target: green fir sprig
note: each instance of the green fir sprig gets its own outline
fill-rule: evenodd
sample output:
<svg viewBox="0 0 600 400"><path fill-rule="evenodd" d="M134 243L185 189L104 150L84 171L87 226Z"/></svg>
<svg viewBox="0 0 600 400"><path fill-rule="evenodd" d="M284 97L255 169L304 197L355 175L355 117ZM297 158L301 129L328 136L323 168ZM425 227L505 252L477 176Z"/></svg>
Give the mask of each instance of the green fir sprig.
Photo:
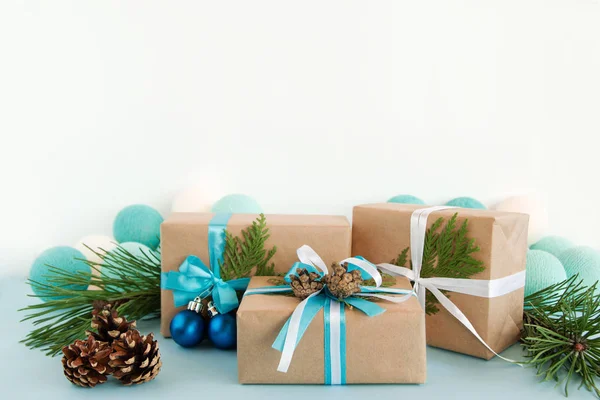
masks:
<svg viewBox="0 0 600 400"><path fill-rule="evenodd" d="M86 330L91 330L90 324L94 301L106 301L120 304L117 309L119 314L129 320L136 320L146 317L160 315L160 277L161 271L160 252L142 252L138 257L119 245L109 252L102 249L95 251L91 249L102 261L98 264L82 259L96 273L79 271L75 273L54 266L48 266L49 277L47 284L32 280L27 281L40 295L30 295L30 297L45 297L48 301L28 306L20 310L28 314L21 321L32 320L35 327L21 342L31 348L39 348L51 357L58 354L64 346L84 337ZM88 288L88 284L97 288L93 290L70 289L69 287L81 287Z"/></svg>
<svg viewBox="0 0 600 400"><path fill-rule="evenodd" d="M528 358L527 364L537 368L537 374L545 381L554 380L557 385L564 384L565 395L568 396L569 384L575 375L580 377L581 381L579 388L584 387L600 397L600 390L596 385L595 380L600 374L600 295L597 291L597 283L587 288L577 276L573 276L567 280L525 297L524 326L521 340Z"/></svg>
<svg viewBox="0 0 600 400"><path fill-rule="evenodd" d="M267 251L265 246L267 240L270 236L266 221L264 214L260 214L258 218L247 228L241 231L242 237L234 236L227 230L225 232L226 237L225 240L224 260L220 265L220 272L223 280L227 280L241 278L250 276L253 271L255 276L270 276L275 275L274 264L269 262L277 250L275 246Z"/></svg>
<svg viewBox="0 0 600 400"><path fill-rule="evenodd" d="M420 276L424 278L434 277L457 278L467 279L485 269L484 263L474 258L473 254L481 249L475 245L475 240L467 237L468 229L468 219L465 219L461 225L457 226L458 213L455 213L444 227L444 217L438 218L426 232L422 264ZM438 301L433 294L427 291L426 296L426 312L430 315L439 312ZM391 263L405 268L408 262L412 270L412 264L408 259L409 246L407 247ZM449 297L451 295L443 291Z"/></svg>

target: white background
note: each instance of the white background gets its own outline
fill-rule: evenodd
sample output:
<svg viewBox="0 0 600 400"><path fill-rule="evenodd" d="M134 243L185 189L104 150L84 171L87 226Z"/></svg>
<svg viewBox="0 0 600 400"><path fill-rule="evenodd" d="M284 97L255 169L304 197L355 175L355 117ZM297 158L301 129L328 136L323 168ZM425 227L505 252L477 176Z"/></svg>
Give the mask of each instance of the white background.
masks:
<svg viewBox="0 0 600 400"><path fill-rule="evenodd" d="M0 152L1 193L0 266L4 273L25 275L34 257L49 245L73 245L82 235L111 233L112 220L120 208L132 203L148 203L167 215L175 194L185 187L219 181L223 193L240 192L254 196L268 213L350 213L353 204L381 201L400 193L414 194L435 205L459 195L471 195L490 205L510 194L533 191L546 198L552 230L582 244L599 245L600 207L598 139L600 132L600 8L597 1L570 0L558 1L262 1L1 1L0 6Z"/></svg>

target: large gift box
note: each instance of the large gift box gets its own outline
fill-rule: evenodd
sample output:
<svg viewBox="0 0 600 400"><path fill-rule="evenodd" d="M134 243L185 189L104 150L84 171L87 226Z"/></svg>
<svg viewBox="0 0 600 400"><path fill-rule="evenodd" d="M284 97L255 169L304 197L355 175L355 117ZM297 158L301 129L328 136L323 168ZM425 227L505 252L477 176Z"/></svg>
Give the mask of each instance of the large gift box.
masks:
<svg viewBox="0 0 600 400"><path fill-rule="evenodd" d="M257 221L258 215L250 214L177 213L173 213L161 224L161 252L162 256L163 288L161 292L161 333L166 337L170 337L170 322L175 314L188 304L179 297L179 303L176 307L176 297L182 293L164 288L166 278L169 274L174 275L173 280L188 279L194 281L194 276L184 277L182 267L187 264L198 270L196 264L203 263L215 274L215 279L221 277L218 271L219 260L223 261L225 230L234 237L243 238L243 231ZM275 247L276 251L269 262L274 264L275 274L287 271L297 258L296 251L301 245L308 244L314 247L328 264L350 256L351 236L350 224L345 216L313 215L265 215L269 236L264 246L267 251ZM206 295L199 293L188 293L190 301L197 295ZM220 287L212 284L209 289ZM236 289L240 288L230 285Z"/></svg>
<svg viewBox="0 0 600 400"><path fill-rule="evenodd" d="M374 383L424 383L426 376L425 314L414 296L408 295L408 300L400 303L382 300L374 302L361 310L361 305L347 306L353 302L347 299L346 306L336 301L331 302L322 294L325 304L308 323L306 330L298 342L286 372L280 370L286 358L282 327L288 331L293 324L291 316L301 303L299 298L283 294L252 294L254 290L260 291L273 285L273 280L266 277L253 277L237 313L238 345L237 353L239 382L245 384L351 384ZM403 289L405 293L411 291L410 283L404 278L399 278L388 290ZM344 323L330 311L329 306L341 307ZM376 315L367 316L369 307L382 307L386 311Z"/></svg>
<svg viewBox="0 0 600 400"><path fill-rule="evenodd" d="M426 323L427 343L434 346L482 358L489 359L517 341L522 327L528 219L527 215L523 214L470 209L435 207L423 214L424 206L386 203L356 206L353 211L353 238L352 253L361 255L373 262L400 265L406 268L397 268L400 273L414 281L420 300L427 309Z"/></svg>

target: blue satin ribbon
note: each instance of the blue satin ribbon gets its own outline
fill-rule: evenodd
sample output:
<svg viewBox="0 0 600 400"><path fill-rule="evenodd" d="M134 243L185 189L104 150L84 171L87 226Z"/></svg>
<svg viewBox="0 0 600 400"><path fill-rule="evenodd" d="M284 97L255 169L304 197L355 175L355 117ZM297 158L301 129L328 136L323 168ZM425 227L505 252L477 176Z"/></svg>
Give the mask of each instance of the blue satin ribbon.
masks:
<svg viewBox="0 0 600 400"><path fill-rule="evenodd" d="M220 279L220 266L223 262L223 256L225 245L225 230L231 214L216 214L209 223L208 232L208 240L210 268L197 256L191 255L186 258L177 271L171 271L161 274L161 288L173 291L175 308L184 306L197 297L205 298L210 295L217 310L221 313L227 313L238 307L239 303L236 292L247 289L249 278L244 278L226 281Z"/></svg>
<svg viewBox="0 0 600 400"><path fill-rule="evenodd" d="M310 324L320 311L324 309L324 334L325 384L346 384L346 329L345 306L347 304L359 310L369 317L374 317L387 311L375 303L355 295L347 298L342 302L331 294L325 286L321 292L308 298L298 326L297 346ZM280 285L249 289L244 295L263 294L274 294L292 292L291 285ZM413 291L409 290L366 286L361 286L361 293L380 294L414 295ZM291 316L279 332L272 346L276 350L283 351L290 324ZM285 276L286 282L291 283L290 275L296 275L297 268L304 268L312 272L318 273L322 277L324 273L311 265L296 262ZM340 365L338 369L340 375L335 380L332 375L337 368L332 368L332 352L339 352ZM339 326L332 326L331 315L332 317L331 307L339 307ZM339 333L339 339L338 348L332 347L331 338L331 329L337 329ZM352 265L353 269L359 269L360 267ZM363 257L355 257L363 260ZM367 279L372 278L368 274Z"/></svg>

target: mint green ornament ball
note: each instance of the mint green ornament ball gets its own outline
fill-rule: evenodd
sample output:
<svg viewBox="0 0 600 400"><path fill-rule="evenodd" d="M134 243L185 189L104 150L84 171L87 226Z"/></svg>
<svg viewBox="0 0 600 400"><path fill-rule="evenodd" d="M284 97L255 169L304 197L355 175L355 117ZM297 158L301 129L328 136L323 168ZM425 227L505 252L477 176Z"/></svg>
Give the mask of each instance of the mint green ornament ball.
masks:
<svg viewBox="0 0 600 400"><path fill-rule="evenodd" d="M116 217L113 224L113 236L119 243L128 242L135 242L143 244L152 249L156 249L160 242L160 226L164 219L159 212L150 206L144 205L131 205L121 210Z"/></svg>
<svg viewBox="0 0 600 400"><path fill-rule="evenodd" d="M554 284L564 281L567 277L565 270L558 258L547 252L539 250L528 250L526 260L526 273L525 296L527 296Z"/></svg>
<svg viewBox="0 0 600 400"><path fill-rule="evenodd" d="M389 200L386 202L391 203L412 204L423 205L426 203L421 199L411 195L403 194L401 195L397 195L389 199Z"/></svg>
<svg viewBox="0 0 600 400"><path fill-rule="evenodd" d="M562 252L559 256L559 260L563 263L567 276L571 277L579 273L579 279L583 280L584 285L590 286L600 280L600 252L588 246L576 246Z"/></svg>
<svg viewBox="0 0 600 400"><path fill-rule="evenodd" d="M540 250L545 251L557 257L563 252L568 249L575 246L572 242L565 238L560 236L546 236L530 246L530 249L535 250Z"/></svg>
<svg viewBox="0 0 600 400"><path fill-rule="evenodd" d="M477 209L486 209L485 205L479 201L473 198L469 197L458 197L449 201L444 205L464 208Z"/></svg>
<svg viewBox="0 0 600 400"><path fill-rule="evenodd" d="M72 247L66 246L59 246L48 249L35 259L31 267L28 279L44 285L55 285L50 281L58 275L49 271L49 266L60 268L71 274L79 272L90 273L92 268L79 258L85 260L85 256L78 250ZM33 292L44 301L54 300L67 297L65 296L48 296L48 291L32 285ZM86 290L88 285L65 285L64 288L75 290Z"/></svg>
<svg viewBox="0 0 600 400"><path fill-rule="evenodd" d="M263 212L261 207L256 200L249 196L242 194L231 194L223 197L213 204L211 211L214 213L229 213L252 214L258 214Z"/></svg>

